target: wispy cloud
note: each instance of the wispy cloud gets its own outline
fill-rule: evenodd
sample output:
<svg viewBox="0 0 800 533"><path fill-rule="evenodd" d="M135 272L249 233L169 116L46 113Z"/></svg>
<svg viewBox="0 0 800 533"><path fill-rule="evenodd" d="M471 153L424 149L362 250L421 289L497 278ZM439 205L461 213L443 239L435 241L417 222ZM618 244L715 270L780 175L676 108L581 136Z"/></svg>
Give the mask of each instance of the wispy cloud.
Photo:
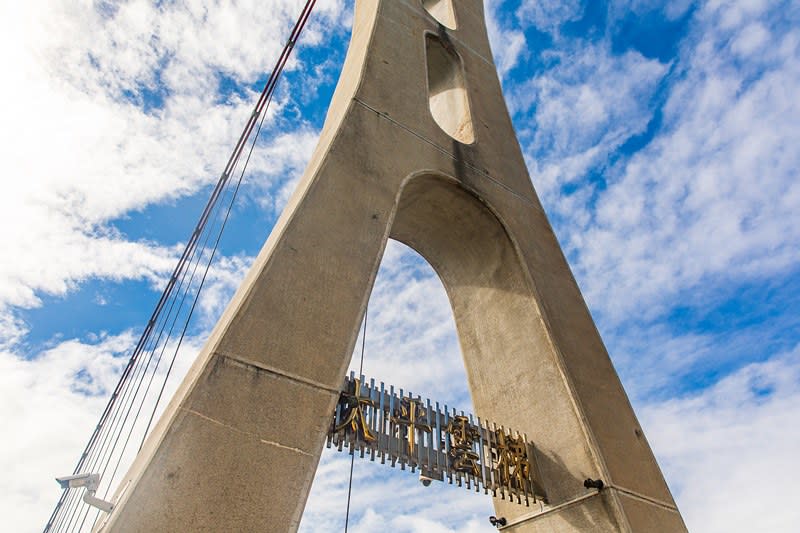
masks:
<svg viewBox="0 0 800 533"><path fill-rule="evenodd" d="M526 48L527 42L523 32L501 22L501 8L502 4L501 0L487 0L485 8L487 28L490 40L493 44L494 60L502 81L517 64L521 57L529 52Z"/></svg>
<svg viewBox="0 0 800 533"><path fill-rule="evenodd" d="M155 4L140 1L121 4L37 3L3 8L19 27L6 34L5 50L19 50L10 59L9 79L0 90L6 102L36 102L32 105L5 106L1 112L4 123L16 125L1 131L16 177L0 200L0 217L5 253L17 260L1 263L0 305L37 306L37 291L60 295L87 278L133 279L164 274L175 260L174 250L148 242L128 242L107 223L112 219L151 204L193 194L216 178L250 110L254 96L249 87L277 56L286 27L297 13L294 1L274 2L267 18L253 16L269 6L256 2L240 7ZM251 164L261 183L284 181L304 165L314 133L308 126L281 136ZM324 2L317 17L317 31L338 21L337 2ZM241 93L222 92L220 82L227 75L243 88Z"/></svg>
<svg viewBox="0 0 800 533"><path fill-rule="evenodd" d="M391 384L409 391L456 405L465 410L470 407L465 385L466 377L456 335L454 320L447 296L438 277L424 259L402 244L390 240L371 296L367 328L364 370L365 376L392 380ZM360 346L358 345L349 368L358 371L360 357ZM453 382L461 385L453 388Z"/></svg>
<svg viewBox="0 0 800 533"><path fill-rule="evenodd" d="M767 362L746 366L702 393L645 407L642 413L643 425L675 493L690 530L701 530L709 533L735 531L790 531L800 518L795 501L797 494L794 477L788 473L787 467L796 463L795 455L800 443L797 415L800 410L800 347L779 355Z"/></svg>
<svg viewBox="0 0 800 533"><path fill-rule="evenodd" d="M776 12L762 5L763 12L751 11L745 19L740 3L719 6L710 4L700 11L680 58L681 77L674 82L663 110L663 130L649 145L608 172L608 188L598 195L589 219L568 232L568 242L576 250L577 268L590 301L616 319L635 310L662 314L676 302L669 299L688 286L702 288L732 278L765 277L798 265L800 196L800 157L792 145L800 135L800 106L793 90L800 85L800 33L795 27L771 24ZM758 50L758 34L770 26L771 48Z"/></svg>
<svg viewBox="0 0 800 533"><path fill-rule="evenodd" d="M0 404L0 415L14 435L4 445L1 461L3 470L16 479L15 486L1 505L9 524L14 524L17 530L32 530L43 527L44 513L54 502L59 490L52 479L61 472L70 473L77 458L75 453L88 439L125 363L125 355L134 339L130 333L112 337L102 337L95 343L88 344L75 341L68 341L42 353L32 361L24 360L7 351L0 351L0 388L3 392L3 400Z"/></svg>
<svg viewBox="0 0 800 533"><path fill-rule="evenodd" d="M566 22L580 19L583 13L584 9L583 3L579 0L523 0L518 9L517 16L525 23L531 24L543 31L553 32L557 32L560 26Z"/></svg>
<svg viewBox="0 0 800 533"><path fill-rule="evenodd" d="M127 331L117 335L102 334L89 341L67 340L41 352L32 359L24 359L12 352L0 349L0 388L3 392L3 400L0 404L0 416L13 433L13 438L7 440L0 456L0 468L17 479L14 488L0 504L3 514L16 531L36 531L42 528L59 494L53 477L71 473L80 452L92 433L135 343L135 332ZM202 339L188 338L184 343L165 391L166 399L172 395L198 351ZM142 416L127 451L123 469L138 447L146 421L154 407L155 397L154 393L145 404ZM168 364L163 362L157 371L161 379L165 376ZM163 412L166 402L159 404L158 413ZM103 482L110 482L111 469Z"/></svg>
<svg viewBox="0 0 800 533"><path fill-rule="evenodd" d="M587 204L597 184L585 181L588 171L604 168L609 162L609 157L630 138L645 131L654 111L652 100L660 82L667 72L668 66L632 51L620 55L612 53L609 43L589 43L579 40L548 54L555 65L533 78L517 84L509 91L511 109L528 127L520 132L536 189L558 214L573 217L576 203ZM580 182L576 199L562 191L562 187Z"/></svg>

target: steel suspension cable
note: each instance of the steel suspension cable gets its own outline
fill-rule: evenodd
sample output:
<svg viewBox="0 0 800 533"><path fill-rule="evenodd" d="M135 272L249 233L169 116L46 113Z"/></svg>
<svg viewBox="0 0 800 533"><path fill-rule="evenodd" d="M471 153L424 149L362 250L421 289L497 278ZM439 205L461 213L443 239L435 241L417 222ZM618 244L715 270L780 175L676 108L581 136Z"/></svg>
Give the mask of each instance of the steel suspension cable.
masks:
<svg viewBox="0 0 800 533"><path fill-rule="evenodd" d="M183 323L183 328L179 339L174 349L169 367L162 381L161 387L146 426L137 452L141 450L157 409L192 317L202 289L211 266L227 222L231 212L247 166L246 162L230 200L223 222L216 234L217 236L211 253L206 264L202 279L195 293L190 310ZM167 346L168 341L177 322L178 314L176 314L157 361L156 366L150 376L150 380L134 417L134 421L129 427L125 441L117 457L113 472L106 482L106 488L103 499L107 497L125 454L151 385L155 376L156 369ZM201 251L194 266L186 291L183 295L179 308L182 308L201 262L202 256ZM252 151L261 129L260 125L253 139ZM109 464L105 463L101 475L104 479ZM203 247L204 252L209 237L214 232L209 231ZM95 517L95 523L100 517L100 511L98 510ZM88 507L84 516L84 522L88 514ZM265 112L262 116L262 124L266 114ZM217 216L222 211L218 209Z"/></svg>
<svg viewBox="0 0 800 533"><path fill-rule="evenodd" d="M144 370L139 376L138 380L135 378L130 381L137 381L135 391L130 398L130 403L126 403L123 398L121 411L125 411L124 417L109 434L116 435L114 442L108 449L108 457L103 453L97 461L90 464L89 469L94 472L95 467L102 464L101 477L105 486L104 500L108 494L113 484L113 479L123 459L143 406L157 371L162 356L168 345L172 332L181 312L184 303L192 288L192 282L210 238L220 212L218 201L214 209L216 209L216 215L212 214L209 220L215 220L211 225L212 230L206 232L201 247L195 248L183 272L178 288L178 294L185 283L178 309L172 319L172 323L163 343L159 343L179 296L172 299L169 309L158 331L158 336L155 341L150 343L151 347ZM148 384L138 403L138 407L132 423L128 426L128 433L120 451L117 447L125 429L126 424L139 396L139 390L147 375L147 370L160 344L161 348L155 366L151 372ZM110 463L113 459L115 454L117 458L113 475L107 480L105 474ZM80 531L88 516L90 510L87 505L84 510L83 518L77 529ZM186 282L186 276L191 268L191 264L195 264L191 277ZM112 420L111 428L115 426Z"/></svg>
<svg viewBox="0 0 800 533"><path fill-rule="evenodd" d="M217 251L222 233L227 224L229 217L248 165L250 161L256 142L263 126L266 113L263 113L262 117L255 135L245 162L233 193L218 236L213 248L198 290L197 297L205 282L211 265ZM163 394L167 379L172 370L178 350L185 336L189 321L197 304L198 299L196 296L181 334L180 340L170 363L166 378L163 382L155 403L153 410L147 423L140 448L143 444L153 420L158 406Z"/></svg>
<svg viewBox="0 0 800 533"><path fill-rule="evenodd" d="M142 344L146 346L150 344L151 348L139 350L138 360L129 374L121 395L117 396L117 401L120 406L114 413L110 423L105 426L105 437L95 442L102 442L95 450L94 461L91 453L87 461L88 467L87 471L93 471L100 464L108 464L112 459L117 445L136 401L141 385L147 374L147 369L151 361L178 296L171 297L163 301L165 306L169 301L169 309L165 316L162 311L159 317L161 328L150 328L148 341ZM181 280L177 287L178 293L183 284L187 273L196 256L200 260L211 233L207 233L198 255L198 240L208 226L211 215L218 206L218 202L224 190L224 186L216 196L215 204L208 211L197 239L192 242L192 249L188 256L176 270L176 274L173 278L180 276ZM79 519L80 514L74 514L81 505L81 500L74 502L75 507L66 522L66 528L70 530L75 520ZM191 289L191 278L183 294L182 301ZM157 329L158 335L155 341L151 340L153 333ZM150 353L149 357L142 358L142 351ZM144 359L148 362L142 369L141 365ZM105 480L107 493L109 483ZM175 316L173 321L178 319L179 312ZM172 288L175 294L175 284ZM88 513L88 506L84 509ZM120 452L120 458L124 452ZM132 390L133 394L128 396ZM141 401L145 400L144 396Z"/></svg>
<svg viewBox="0 0 800 533"><path fill-rule="evenodd" d="M173 367L178 350L185 336L189 322L197 304L200 292L206 280L209 270L214 258L244 177L266 118L266 110L271 102L277 82L296 43L310 16L316 0L308 0L284 48L277 64L273 71L267 86L261 95L266 97L262 99L263 103L261 111L253 116L260 117L257 128L235 187L224 218L212 250L196 295L183 329L167 373L167 379ZM159 403L162 397L166 383L165 377L146 427L140 448L143 444L153 420ZM230 168L232 173L234 168Z"/></svg>
<svg viewBox="0 0 800 533"><path fill-rule="evenodd" d="M73 472L77 474L83 470L88 461L96 466L103 461L105 444L109 436L115 433L114 427L124 428L133 403L131 403L120 425L119 418L126 402L122 401L122 410L118 404L132 388L137 369L141 367L142 353L151 352L131 401L135 401L167 322L176 301L176 285L178 294L194 257L198 258L194 273L211 234L207 232L200 254L196 255L198 242L205 231L208 222L233 174L250 137L258 124L257 130L235 188L230 203L184 326L180 338L145 431L146 436L181 344L219 244L221 236L226 224L262 126L278 80L298 39L310 16L317 0L307 0L298 18L275 66L219 179L216 184L195 228L133 351L131 356ZM74 497L75 492L65 488L45 528L45 532L52 531L53 525L71 525L73 521L60 511L69 509L74 501L79 507L81 500ZM186 298L194 276L191 277L181 302ZM163 354L163 347L153 371L154 376ZM123 448L115 467L115 474L124 453ZM141 403L130 430L135 426L141 407ZM159 333L153 344L152 335L158 329ZM169 302L169 310L165 316L163 312ZM145 394L149 391L152 375ZM175 324L174 319L168 337ZM106 492L111 488L110 480ZM118 436L112 448L116 447ZM157 328L160 321L162 328ZM103 444L96 446L102 440ZM145 349L149 345L151 350Z"/></svg>
<svg viewBox="0 0 800 533"><path fill-rule="evenodd" d="M113 485L113 481L124 457L143 407L163 356L166 350L173 331L185 302L191 291L192 283L194 279L210 238L214 232L211 230L206 233L199 251L195 250L188 265L194 264L191 275L180 298L180 303L165 338L163 343L158 343L168 320L164 321L157 340L153 344L147 364L138 384L118 433L114 444L111 449L115 450L124 431L127 420L134 406L135 400L138 396L138 392L146 376L146 370L154 356L156 351L160 351L155 365L151 372L147 385L142 395L132 422L128 427L128 432L120 451L116 453L117 458L111 478L106 479L106 473L114 454L110 455L104 463L100 473L106 487L102 499L106 499ZM86 508L82 522L78 528L79 532L91 509ZM221 210L217 209L211 228L215 226ZM190 269L186 267L181 282L182 286ZM172 301L167 317L171 316L171 311L178 298ZM177 344L173 357L173 362L181 345ZM195 300L199 298L201 286L195 292ZM190 316L185 319L185 326L188 327ZM168 372L164 378L164 385L169 376ZM218 242L222 230L218 230ZM98 511L95 520L100 517L100 511ZM161 350L157 350L160 344ZM196 263L194 257L198 258Z"/></svg>

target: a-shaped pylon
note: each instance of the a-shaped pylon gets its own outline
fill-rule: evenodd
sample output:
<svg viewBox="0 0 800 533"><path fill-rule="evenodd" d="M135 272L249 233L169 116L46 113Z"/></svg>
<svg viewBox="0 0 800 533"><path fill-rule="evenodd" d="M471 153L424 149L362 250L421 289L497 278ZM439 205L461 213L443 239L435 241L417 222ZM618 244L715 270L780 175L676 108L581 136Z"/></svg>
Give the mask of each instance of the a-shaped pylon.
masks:
<svg viewBox="0 0 800 533"><path fill-rule="evenodd" d="M541 454L537 459L549 506L537 512L498 501L497 510L512 531L672 532L686 529L532 186L502 95L488 40L482 0L357 0L351 45L318 145L302 180L252 268L172 402L120 487L115 508L106 525L107 531L293 531L297 529L376 273L388 238L404 242L425 257L440 275L452 305L476 413L486 419L501 420L532 438ZM604 480L602 491L583 487L586 477Z"/></svg>

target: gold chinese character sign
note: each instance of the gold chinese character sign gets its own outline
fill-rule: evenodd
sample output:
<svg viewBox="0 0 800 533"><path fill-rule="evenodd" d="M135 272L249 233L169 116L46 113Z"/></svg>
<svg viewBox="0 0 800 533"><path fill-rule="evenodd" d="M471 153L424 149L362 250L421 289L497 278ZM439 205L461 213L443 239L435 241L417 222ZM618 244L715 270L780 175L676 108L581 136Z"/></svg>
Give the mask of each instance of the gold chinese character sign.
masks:
<svg viewBox="0 0 800 533"><path fill-rule="evenodd" d="M451 441L450 455L453 469L459 472L471 474L477 477L480 473L479 456L474 450L476 441L480 436L479 430L471 424L469 419L463 415L453 417L448 423L447 432Z"/></svg>
<svg viewBox="0 0 800 533"><path fill-rule="evenodd" d="M533 445L527 437L455 410L400 390L360 378L351 374L344 382L328 436L327 447L336 446L340 452L346 447L352 455L358 450L361 457L368 455L373 462L377 457L383 464L388 460L393 467L399 463L401 469L419 470L422 475L434 480L444 481L487 493L528 505L538 499L546 500L546 496L539 483Z"/></svg>

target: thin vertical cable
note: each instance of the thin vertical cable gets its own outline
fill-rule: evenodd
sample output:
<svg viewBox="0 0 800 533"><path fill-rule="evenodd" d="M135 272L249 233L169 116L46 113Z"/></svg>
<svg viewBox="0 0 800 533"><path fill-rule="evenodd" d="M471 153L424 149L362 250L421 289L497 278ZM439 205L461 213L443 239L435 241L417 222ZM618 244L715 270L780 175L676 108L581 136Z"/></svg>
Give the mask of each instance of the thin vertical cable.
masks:
<svg viewBox="0 0 800 533"><path fill-rule="evenodd" d="M344 532L347 533L348 529L350 509L352 486L355 455L355 450L353 447L351 455L351 460L348 485L348 490L346 510L346 516ZM364 323L362 337L361 353L358 377L359 380L363 372L366 336L367 329L368 307L369 303L368 302L365 308Z"/></svg>

